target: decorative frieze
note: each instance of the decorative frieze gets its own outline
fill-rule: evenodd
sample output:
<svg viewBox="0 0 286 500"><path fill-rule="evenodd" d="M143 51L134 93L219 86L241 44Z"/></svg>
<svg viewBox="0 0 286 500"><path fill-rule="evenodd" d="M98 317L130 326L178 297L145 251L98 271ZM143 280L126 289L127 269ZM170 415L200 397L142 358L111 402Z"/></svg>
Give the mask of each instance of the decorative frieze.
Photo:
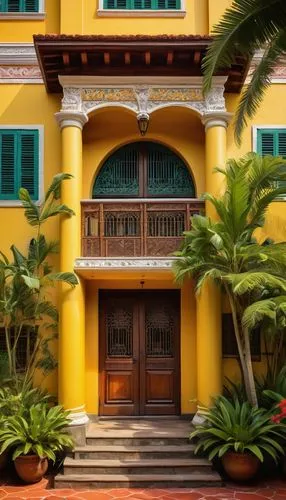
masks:
<svg viewBox="0 0 286 500"><path fill-rule="evenodd" d="M224 85L225 81L225 77L216 77L214 80L214 86L208 95L204 98L202 90L202 82L192 81L187 85L153 84L153 83L141 85L122 84L106 85L90 85L90 80L85 87L83 82L77 86L62 82L63 88L62 111L82 112L88 114L100 107L113 105L125 107L136 113L145 113L149 114L158 109L168 106L177 105L186 107L197 111L201 117L211 112L225 112Z"/></svg>
<svg viewBox="0 0 286 500"><path fill-rule="evenodd" d="M43 83L41 72L38 63L34 45L31 43L0 43L0 83L20 84L25 83Z"/></svg>

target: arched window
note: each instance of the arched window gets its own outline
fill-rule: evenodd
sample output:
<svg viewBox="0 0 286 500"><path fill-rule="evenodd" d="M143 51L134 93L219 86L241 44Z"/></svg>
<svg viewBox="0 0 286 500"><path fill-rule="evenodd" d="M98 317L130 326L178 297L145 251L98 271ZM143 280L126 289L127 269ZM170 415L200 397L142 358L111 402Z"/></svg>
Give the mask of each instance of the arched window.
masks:
<svg viewBox="0 0 286 500"><path fill-rule="evenodd" d="M193 180L184 161L167 147L151 142L137 142L123 147L114 152L106 161L103 165L95 181L92 194L93 198L139 197L143 198L152 197L174 197L172 198L186 197L195 198L195 189Z"/></svg>

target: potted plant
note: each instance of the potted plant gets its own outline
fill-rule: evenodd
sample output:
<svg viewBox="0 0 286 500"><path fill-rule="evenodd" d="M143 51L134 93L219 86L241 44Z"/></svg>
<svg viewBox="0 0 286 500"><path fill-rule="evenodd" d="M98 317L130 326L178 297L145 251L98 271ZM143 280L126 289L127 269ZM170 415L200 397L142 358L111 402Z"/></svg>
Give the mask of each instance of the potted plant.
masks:
<svg viewBox="0 0 286 500"><path fill-rule="evenodd" d="M202 451L207 453L210 461L217 457L222 458L222 464L227 474L234 480L246 480L252 478L257 472L260 464L264 459L265 454L270 455L277 464L278 455L284 455L284 451L279 442L285 436L286 426L272 422L270 413L263 409L254 407L247 402L240 403L237 399L234 403L229 401L224 397L220 395L214 402L213 408L199 408L199 414L205 418L204 424L197 426L196 430L191 433L190 438L198 438L196 453Z"/></svg>
<svg viewBox="0 0 286 500"><path fill-rule="evenodd" d="M61 406L56 406L49 409L45 403L39 403L30 407L26 414L20 415L14 415L7 418L4 425L0 430L0 455L11 447L13 451L12 458L14 461L16 470L20 478L28 483L34 483L39 481L48 469L48 459L55 461L56 457L56 453L73 447L73 441L67 429L69 423L68 414Z"/></svg>

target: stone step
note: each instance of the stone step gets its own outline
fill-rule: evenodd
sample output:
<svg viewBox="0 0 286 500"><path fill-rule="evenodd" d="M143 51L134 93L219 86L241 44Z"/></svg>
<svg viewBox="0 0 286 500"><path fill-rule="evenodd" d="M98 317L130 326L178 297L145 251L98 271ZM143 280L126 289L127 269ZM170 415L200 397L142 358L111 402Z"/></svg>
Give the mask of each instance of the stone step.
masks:
<svg viewBox="0 0 286 500"><path fill-rule="evenodd" d="M175 474L168 476L160 474L118 475L116 474L83 474L57 475L55 478L55 488L95 489L100 488L147 488L151 487L156 488L187 488L213 486L219 486L223 484L220 477L217 472L213 472L203 473Z"/></svg>
<svg viewBox="0 0 286 500"><path fill-rule="evenodd" d="M191 444L169 445L167 444L164 446L146 445L142 446L126 446L122 445L94 446L90 445L88 446L76 447L74 451L74 459L111 459L116 458L121 459L156 458L172 456L174 458L189 458L194 456L195 445Z"/></svg>
<svg viewBox="0 0 286 500"><path fill-rule="evenodd" d="M66 456L64 463L64 475L79 474L94 474L129 475L134 475L145 474L149 472L153 474L160 474L164 475L177 474L199 473L211 470L211 463L207 460L199 458L188 458L183 459L179 458L149 459L120 460L116 459L110 460L102 460L82 459L76 460Z"/></svg>
<svg viewBox="0 0 286 500"><path fill-rule="evenodd" d="M189 440L187 436L183 437L174 437L170 436L162 437L153 436L149 434L148 436L128 437L122 436L121 433L116 436L98 436L94 435L92 436L88 434L86 437L86 444L89 446L123 446L121 445L130 446L154 446L179 445L183 445L188 444Z"/></svg>

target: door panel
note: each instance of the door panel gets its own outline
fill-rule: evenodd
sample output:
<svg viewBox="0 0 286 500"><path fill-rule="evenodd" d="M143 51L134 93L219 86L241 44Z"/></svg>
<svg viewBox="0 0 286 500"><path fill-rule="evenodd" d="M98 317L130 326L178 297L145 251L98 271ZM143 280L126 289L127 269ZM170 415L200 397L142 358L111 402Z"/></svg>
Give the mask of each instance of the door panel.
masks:
<svg viewBox="0 0 286 500"><path fill-rule="evenodd" d="M141 413L149 415L165 415L178 413L180 388L179 383L179 339L180 333L179 324L180 304L179 295L176 291L164 292L161 291L154 294L146 294L142 307L143 323L140 340L140 349L143 353L142 360L140 367L140 379L141 395L140 399Z"/></svg>
<svg viewBox="0 0 286 500"><path fill-rule="evenodd" d="M100 415L167 415L179 413L180 380L179 375L179 337L180 297L178 291L131 291L101 292L100 297Z"/></svg>
<svg viewBox="0 0 286 500"><path fill-rule="evenodd" d="M109 296L105 294L100 297L100 414L105 415L135 415L138 411L138 404L139 402L138 391L139 376L138 365L135 361L138 357L138 339L135 334L138 330L138 308L136 303L132 297L116 296Z"/></svg>

